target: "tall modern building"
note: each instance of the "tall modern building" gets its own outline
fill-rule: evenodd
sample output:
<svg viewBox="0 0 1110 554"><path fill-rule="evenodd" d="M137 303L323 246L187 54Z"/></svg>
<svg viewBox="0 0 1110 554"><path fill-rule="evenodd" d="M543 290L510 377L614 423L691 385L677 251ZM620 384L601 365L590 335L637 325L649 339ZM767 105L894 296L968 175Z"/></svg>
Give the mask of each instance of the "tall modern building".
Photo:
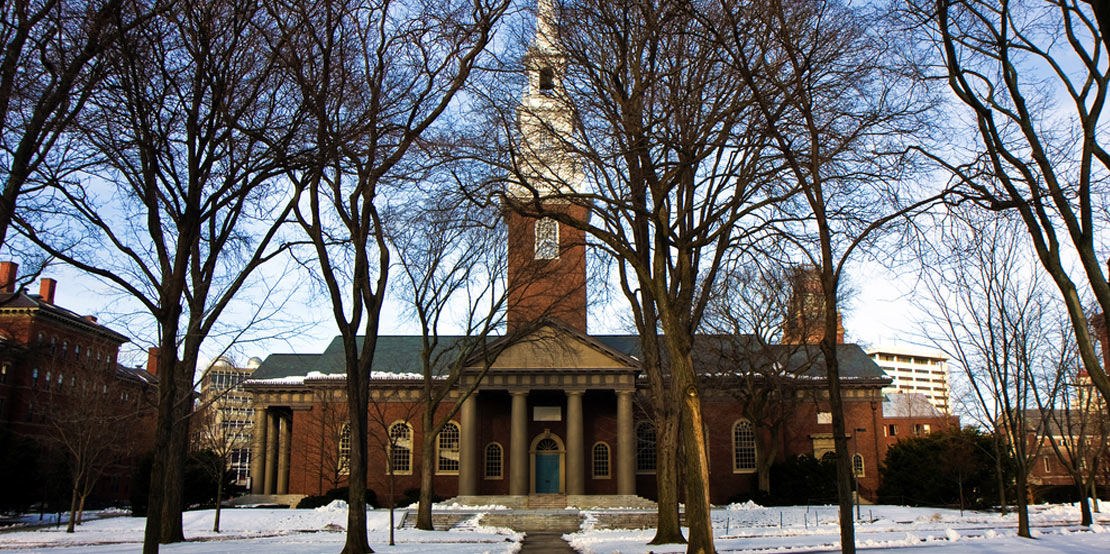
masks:
<svg viewBox="0 0 1110 554"><path fill-rule="evenodd" d="M203 416L200 425L194 425L194 439L197 447L213 449L228 456L228 471L233 472L235 485L249 486L251 452L251 446L253 438L253 398L239 386L262 364L259 358L251 358L245 367L237 367L228 358L222 357L213 362L204 372L200 384L199 405Z"/></svg>
<svg viewBox="0 0 1110 554"><path fill-rule="evenodd" d="M887 394L899 392L920 394L927 398L932 406L945 415L950 413L950 393L947 363L949 358L943 353L935 350L913 347L882 347L869 349L867 353L893 380L892 384L882 391Z"/></svg>

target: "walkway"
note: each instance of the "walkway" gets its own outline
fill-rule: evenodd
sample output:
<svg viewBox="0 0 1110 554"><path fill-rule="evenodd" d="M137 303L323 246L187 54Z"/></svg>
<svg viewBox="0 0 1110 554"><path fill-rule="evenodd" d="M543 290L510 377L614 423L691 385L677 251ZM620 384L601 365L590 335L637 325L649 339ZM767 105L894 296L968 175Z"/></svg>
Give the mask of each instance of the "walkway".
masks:
<svg viewBox="0 0 1110 554"><path fill-rule="evenodd" d="M561 537L561 533L553 533L541 532L539 533L528 533L523 542L520 554L573 554L575 551Z"/></svg>

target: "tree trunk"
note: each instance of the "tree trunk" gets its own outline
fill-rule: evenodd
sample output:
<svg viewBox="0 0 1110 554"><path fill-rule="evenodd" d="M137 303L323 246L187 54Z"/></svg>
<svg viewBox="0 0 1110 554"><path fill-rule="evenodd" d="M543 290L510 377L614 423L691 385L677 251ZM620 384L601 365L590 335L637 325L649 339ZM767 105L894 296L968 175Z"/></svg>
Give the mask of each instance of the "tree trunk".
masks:
<svg viewBox="0 0 1110 554"><path fill-rule="evenodd" d="M214 521L213 532L217 533L221 532L219 528L222 502L223 469L225 467L222 463L218 474L217 481L215 513Z"/></svg>
<svg viewBox="0 0 1110 554"><path fill-rule="evenodd" d="M143 554L157 554L161 537L163 509L166 492L164 486L171 449L170 445L174 427L176 388L176 349L168 346L176 344L177 318L180 314L180 307L177 313L163 321L162 344L158 357L160 384L158 388L158 410L155 441L148 498L147 517L144 533Z"/></svg>
<svg viewBox="0 0 1110 554"><path fill-rule="evenodd" d="M996 475L998 480L998 484L1000 503L1000 511L1001 515L1006 515L1008 511L1007 506L1006 492L1005 491L1006 487L1004 471L1002 460L999 434L998 430L995 429L993 443Z"/></svg>
<svg viewBox="0 0 1110 554"><path fill-rule="evenodd" d="M79 525L83 523L83 519L84 509L88 496L91 492L91 487L89 487L85 490L84 490L80 496L77 514L77 519L76 524Z"/></svg>
<svg viewBox="0 0 1110 554"><path fill-rule="evenodd" d="M681 331L676 330L665 333L671 355L671 368L673 389L677 395L681 395L681 438L685 463L685 513L689 534L686 553L691 554L716 554L710 511L707 452L705 447L704 424L701 411L700 396L690 354L690 345L683 344Z"/></svg>
<svg viewBox="0 0 1110 554"><path fill-rule="evenodd" d="M766 448L757 448L757 467L758 487L759 491L766 495L771 493L770 477L771 469L777 455L777 446L768 445ZM771 429L769 435L773 437L777 434L775 429ZM771 445L777 442L772 438Z"/></svg>
<svg viewBox="0 0 1110 554"><path fill-rule="evenodd" d="M687 542L681 530L679 511L677 462L678 464L679 438L679 417L673 409L665 408L656 410L656 417L658 425L657 448L657 466L656 471L658 500L657 505L657 526L655 535L649 544L657 545L664 544L681 544Z"/></svg>
<svg viewBox="0 0 1110 554"><path fill-rule="evenodd" d="M1016 506L1018 513L1018 529L1017 533L1019 537L1031 538L1028 513L1028 498L1027 475L1024 468L1019 468L1016 477Z"/></svg>
<svg viewBox="0 0 1110 554"><path fill-rule="evenodd" d="M395 546L394 534L395 522L394 523L395 501L395 477L393 469L391 467L389 474L388 492L389 512L390 527L389 536L389 546Z"/></svg>
<svg viewBox="0 0 1110 554"><path fill-rule="evenodd" d="M178 380L177 387L178 394L173 411L174 423L170 441L170 449L163 482L165 489L161 521L160 542L164 544L184 542L182 514L184 507L184 469L188 456L189 428L189 417L192 411L192 372L186 370L188 362L175 363Z"/></svg>
<svg viewBox="0 0 1110 554"><path fill-rule="evenodd" d="M369 359L353 360L353 356L348 355L348 364L347 379L351 437L350 468L348 479L348 526L342 554L364 554L374 552L370 547L368 542L366 520L367 445L367 416L369 408L369 386L367 382ZM350 367L351 363L357 364L353 371ZM369 332L366 340L372 340ZM361 365L367 366L363 373ZM367 355L364 348L363 356Z"/></svg>
<svg viewBox="0 0 1110 554"><path fill-rule="evenodd" d="M1088 488L1082 477L1076 477L1076 485L1079 496L1079 501L1081 512L1081 525L1089 527L1093 522L1091 509L1087 494Z"/></svg>
<svg viewBox="0 0 1110 554"><path fill-rule="evenodd" d="M836 459L836 476L838 496L841 550L845 554L855 553L852 487L853 478L851 460L847 442L843 406L840 390L838 363L836 359L835 344L827 345L836 339L823 339L822 344L829 383L829 396L832 419Z"/></svg>
<svg viewBox="0 0 1110 554"><path fill-rule="evenodd" d="M79 492L78 494L79 480L75 480L72 490L71 497L71 502L69 512L69 521L67 522L66 533L75 533L76 516Z"/></svg>
<svg viewBox="0 0 1110 554"><path fill-rule="evenodd" d="M420 490L416 528L423 530L434 530L432 519L432 504L434 481L434 471L435 453L434 444L435 436L425 415L424 421L425 425L421 442L422 446L422 454L420 458Z"/></svg>

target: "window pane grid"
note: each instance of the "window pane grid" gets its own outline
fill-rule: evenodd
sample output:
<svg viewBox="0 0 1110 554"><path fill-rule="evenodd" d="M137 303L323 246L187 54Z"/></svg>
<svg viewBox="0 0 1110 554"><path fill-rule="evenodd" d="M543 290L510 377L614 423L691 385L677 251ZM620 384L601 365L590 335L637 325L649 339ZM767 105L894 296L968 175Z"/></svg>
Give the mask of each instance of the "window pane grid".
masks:
<svg viewBox="0 0 1110 554"><path fill-rule="evenodd" d="M400 422L392 425L390 429L390 443L389 470L395 473L407 473L411 472L411 455L412 435L410 427L406 423Z"/></svg>
<svg viewBox="0 0 1110 554"><path fill-rule="evenodd" d="M438 453L437 472L458 472L460 460L460 431L458 426L453 423L446 423L438 438Z"/></svg>
<svg viewBox="0 0 1110 554"><path fill-rule="evenodd" d="M610 454L608 445L602 443L598 443L593 448L592 455L593 477L610 477Z"/></svg>
<svg viewBox="0 0 1110 554"><path fill-rule="evenodd" d="M643 422L637 426L636 433L637 444L636 453L636 464L638 472L652 472L656 471L656 431L653 425L648 422Z"/></svg>
<svg viewBox="0 0 1110 554"><path fill-rule="evenodd" d="M750 471L756 469L756 450L755 435L752 425L749 421L743 420L738 422L734 425L733 432L734 460L734 469L738 471Z"/></svg>
<svg viewBox="0 0 1110 554"><path fill-rule="evenodd" d="M495 443L491 443L486 447L485 454L485 478L502 478L502 450L501 446Z"/></svg>

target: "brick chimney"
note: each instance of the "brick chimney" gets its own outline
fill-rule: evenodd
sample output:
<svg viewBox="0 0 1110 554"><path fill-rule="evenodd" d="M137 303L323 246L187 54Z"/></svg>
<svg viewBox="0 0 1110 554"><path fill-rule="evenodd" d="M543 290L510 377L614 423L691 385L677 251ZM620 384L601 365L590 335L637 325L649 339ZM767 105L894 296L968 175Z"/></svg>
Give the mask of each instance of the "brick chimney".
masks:
<svg viewBox="0 0 1110 554"><path fill-rule="evenodd" d="M52 304L54 303L54 297L57 283L55 279L49 278L42 278L40 282L40 297L46 302Z"/></svg>
<svg viewBox="0 0 1110 554"><path fill-rule="evenodd" d="M83 316L86 321L88 321L92 323L96 323L98 322L98 318L96 316L92 315L85 315L87 316Z"/></svg>
<svg viewBox="0 0 1110 554"><path fill-rule="evenodd" d="M146 371L153 375L157 375L158 365L159 347L150 347L148 350L148 360L147 367Z"/></svg>
<svg viewBox="0 0 1110 554"><path fill-rule="evenodd" d="M0 262L0 292L9 293L15 292L15 287L17 276L18 264L9 261Z"/></svg>

